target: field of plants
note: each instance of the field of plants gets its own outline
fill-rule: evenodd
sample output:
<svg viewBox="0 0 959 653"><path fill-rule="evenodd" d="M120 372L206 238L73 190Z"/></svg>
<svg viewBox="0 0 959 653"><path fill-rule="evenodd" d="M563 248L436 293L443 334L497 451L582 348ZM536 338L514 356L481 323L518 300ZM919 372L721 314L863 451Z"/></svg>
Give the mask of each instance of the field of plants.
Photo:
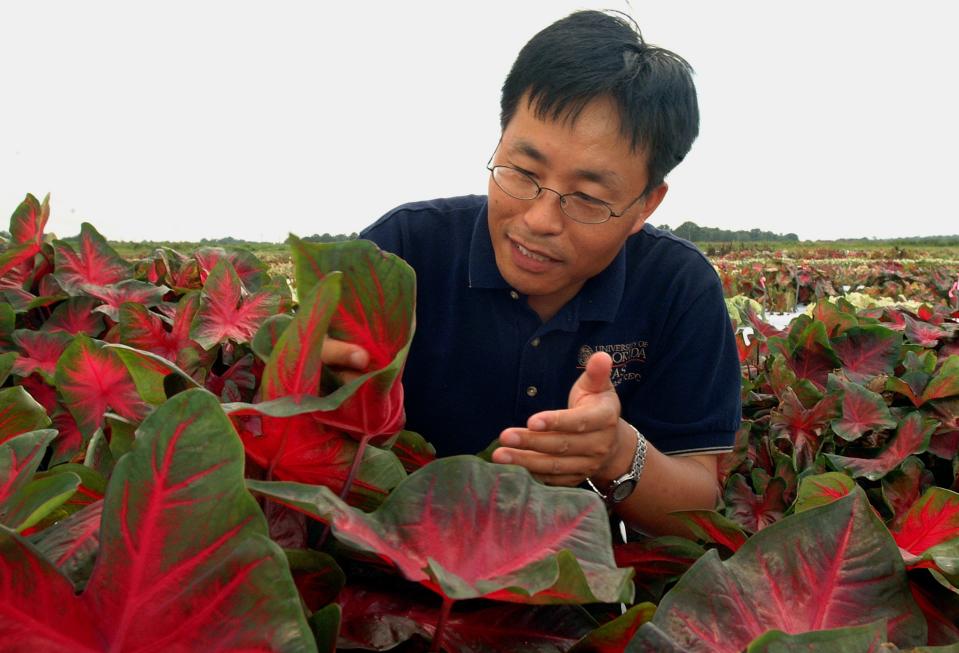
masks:
<svg viewBox="0 0 959 653"><path fill-rule="evenodd" d="M618 545L601 499L587 490L543 486L518 467L494 465L477 455L436 459L428 442L402 428L402 370L413 332L415 276L404 262L361 240L319 245L291 236L283 250L258 253L238 248L163 246L118 251L89 223L69 242L45 233L50 204L29 195L10 217L9 239L0 249L0 651L329 651L340 650L561 652L959 652L959 253L950 249L849 250L823 246L710 252L727 294L743 372L743 420L734 451L722 459L723 498L716 510L683 512L691 537L637 538ZM371 372L347 383L322 366L318 353L326 335L360 343L372 353ZM796 312L780 329L771 317Z"/></svg>

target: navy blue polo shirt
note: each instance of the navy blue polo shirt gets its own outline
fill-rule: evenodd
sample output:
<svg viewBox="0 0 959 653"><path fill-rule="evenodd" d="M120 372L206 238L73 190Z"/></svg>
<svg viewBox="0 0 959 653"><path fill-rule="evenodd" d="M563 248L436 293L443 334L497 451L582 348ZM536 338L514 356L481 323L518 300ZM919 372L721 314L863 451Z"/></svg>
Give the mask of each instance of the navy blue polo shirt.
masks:
<svg viewBox="0 0 959 653"><path fill-rule="evenodd" d="M586 282L578 294L545 323L501 276L496 265L487 222L487 197L469 196L407 204L390 212L359 234L407 260L417 274L416 330L403 377L408 429L421 433L442 456L483 451L506 427L523 426L534 412L567 408L568 394L591 352L607 351L614 361L612 379L621 400L623 418L636 427L664 453L711 453L731 450L740 419L740 369L738 355L718 276L705 256L691 244L648 224L630 239L607 269Z"/></svg>

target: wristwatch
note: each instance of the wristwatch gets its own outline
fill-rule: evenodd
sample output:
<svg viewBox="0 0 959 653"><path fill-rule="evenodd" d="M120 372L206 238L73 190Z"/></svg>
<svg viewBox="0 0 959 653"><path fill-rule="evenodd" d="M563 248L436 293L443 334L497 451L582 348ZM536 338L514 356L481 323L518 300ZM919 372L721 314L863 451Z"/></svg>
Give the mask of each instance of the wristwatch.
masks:
<svg viewBox="0 0 959 653"><path fill-rule="evenodd" d="M605 494L598 489L591 479L586 479L590 487L609 505L614 505L620 503L630 496L637 486L645 465L647 446L646 438L634 426L627 424L634 431L637 439L637 444L631 467L626 473L611 482Z"/></svg>

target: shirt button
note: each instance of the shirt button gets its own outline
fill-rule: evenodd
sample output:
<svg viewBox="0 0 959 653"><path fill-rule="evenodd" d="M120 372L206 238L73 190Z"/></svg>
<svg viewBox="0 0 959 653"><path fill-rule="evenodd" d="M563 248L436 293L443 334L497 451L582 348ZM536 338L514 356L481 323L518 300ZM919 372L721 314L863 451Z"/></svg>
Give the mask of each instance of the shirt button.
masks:
<svg viewBox="0 0 959 653"><path fill-rule="evenodd" d="M538 394L538 389L534 386L529 386L526 390L526 394L530 397L534 397Z"/></svg>
<svg viewBox="0 0 959 653"><path fill-rule="evenodd" d="M511 290L509 294L510 294L510 296L513 300L517 300L519 298L519 294L514 290Z"/></svg>
<svg viewBox="0 0 959 653"><path fill-rule="evenodd" d="M530 342L531 346L535 348L539 346L540 342L540 338L539 337L535 337Z"/></svg>

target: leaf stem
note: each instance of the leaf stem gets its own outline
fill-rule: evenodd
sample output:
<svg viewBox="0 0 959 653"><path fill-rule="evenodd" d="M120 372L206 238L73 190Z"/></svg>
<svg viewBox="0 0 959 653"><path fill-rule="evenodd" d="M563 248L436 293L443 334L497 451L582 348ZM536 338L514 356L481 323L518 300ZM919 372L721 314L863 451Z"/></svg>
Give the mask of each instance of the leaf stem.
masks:
<svg viewBox="0 0 959 653"><path fill-rule="evenodd" d="M438 653L441 649L441 645L446 623L454 601L443 595L443 602L430 649L430 653Z"/></svg>
<svg viewBox="0 0 959 653"><path fill-rule="evenodd" d="M346 480L340 493L339 497L345 502L359 469L367 445L372 436L368 435L364 435L360 440L350 469ZM317 547L321 549L325 544L330 532L330 524L327 522L318 541Z"/></svg>

